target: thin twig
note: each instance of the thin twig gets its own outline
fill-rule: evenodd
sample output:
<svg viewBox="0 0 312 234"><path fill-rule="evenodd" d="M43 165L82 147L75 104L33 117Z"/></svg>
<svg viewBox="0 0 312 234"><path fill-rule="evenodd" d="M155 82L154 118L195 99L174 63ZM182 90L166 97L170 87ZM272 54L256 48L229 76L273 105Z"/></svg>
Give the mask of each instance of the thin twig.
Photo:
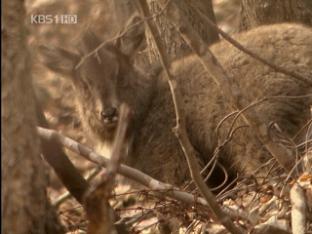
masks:
<svg viewBox="0 0 312 234"><path fill-rule="evenodd" d="M120 174L146 187L151 189L151 192L161 197L167 196L190 205L198 204L207 207L207 203L205 199L183 191L181 191L169 184L164 183L155 179L148 175L134 168L121 164L117 171ZM103 167L107 166L108 160L106 156L100 155L93 151L89 148L79 143L74 140L64 136L54 130L37 127L38 135L39 133L40 138L50 141L52 140L56 141L65 147L81 156L87 160L92 162ZM232 218L238 218L237 216Z"/></svg>
<svg viewBox="0 0 312 234"><path fill-rule="evenodd" d="M58 177L66 188L76 200L80 203L82 203L84 193L85 193L89 186L88 182L86 181L73 164L58 142L50 141L49 142L41 138L41 145L42 153L44 158L54 170ZM42 108L36 100L36 105L38 121L39 126L47 128L50 127L43 112Z"/></svg>
<svg viewBox="0 0 312 234"><path fill-rule="evenodd" d="M130 111L129 107L125 104L122 104L120 108L120 113L118 127L116 133L115 139L112 148L112 155L110 161L110 162L107 166L107 174L108 172L113 180L113 182L120 164L121 159L123 152L124 147L123 146L126 142L126 135L130 120Z"/></svg>
<svg viewBox="0 0 312 234"><path fill-rule="evenodd" d="M115 219L113 210L109 202L109 198L111 197L115 182L115 178L120 164L121 157L125 150L126 138L126 134L130 121L130 109L126 104L122 104L120 109L120 113L119 117L118 124L112 149L112 155L109 161L108 161L106 170L104 170L101 176L101 180L93 184L85 196L85 201L84 205L89 223L88 224L88 234L97 234L106 233L113 234L117 233L116 228L114 224L114 219Z"/></svg>
<svg viewBox="0 0 312 234"><path fill-rule="evenodd" d="M168 0L168 1L164 7L158 12L150 16L140 20L134 23L125 29L116 36L104 41L98 45L95 49L91 51L87 54L83 56L79 62L75 67L75 69L77 69L84 63L86 59L94 55L96 55L101 48L109 43L113 42L121 38L126 35L128 31L133 29L146 21L151 20L162 15L165 11L171 0Z"/></svg>
<svg viewBox="0 0 312 234"><path fill-rule="evenodd" d="M217 203L215 197L209 189L200 174L200 170L195 155L197 154L195 150L189 140L187 135L184 112L181 108L182 104L182 99L176 82L170 74L169 69L168 71L169 63L166 57L164 48L161 44L156 38L159 38L158 33L156 26L153 21L145 21L146 26L150 32L154 43L158 51L159 55L159 59L162 66L169 85L172 96L176 118L176 125L174 129L174 132L178 140L186 158L191 176L195 183L206 200L215 220L220 221L230 232L235 233L242 233L242 231L234 225L229 216L224 213ZM136 2L141 14L145 18L151 15L149 9L145 0L137 0Z"/></svg>
<svg viewBox="0 0 312 234"><path fill-rule="evenodd" d="M70 192L66 191L66 192L62 194L53 201L52 204L54 207L58 207L64 202L72 196L72 194ZM101 167L98 166L94 168L85 176L86 181L90 181L100 172L101 168Z"/></svg>
<svg viewBox="0 0 312 234"><path fill-rule="evenodd" d="M221 130L219 130L222 126L224 122L230 118L238 113L240 111L234 111L230 113L221 119L218 124L215 131L216 133L216 137L219 138L219 131Z"/></svg>
<svg viewBox="0 0 312 234"><path fill-rule="evenodd" d="M189 22L185 20L185 19L178 9L182 7L182 3L177 0L171 0L175 7L176 8L168 8L167 15L180 33L184 40L195 53L198 57L204 68L211 76L213 80L218 86L223 94L223 96L233 109L241 109L246 105L242 96L238 85L235 79L230 79L225 71L198 34L193 28ZM244 120L252 127L259 140L286 171L290 171L294 163L291 150L286 148L282 145L275 142L270 139L269 133L265 123L262 122L255 113L253 115L243 116Z"/></svg>
<svg viewBox="0 0 312 234"><path fill-rule="evenodd" d="M173 22L173 23L191 49L195 52L204 68L211 76L211 77L218 86L223 94L223 96L233 109L241 109L245 105L244 100L241 95L241 92L235 79L230 79L225 71L212 53L192 27L189 22L186 21L177 9L181 7L177 0L173 0L176 9L169 8L168 16ZM274 142L270 138L268 130L264 123L258 118L256 114L247 116L243 115L245 122L251 126L259 139L266 148L278 161L286 171L290 171L294 163L291 151L283 146Z"/></svg>
<svg viewBox="0 0 312 234"><path fill-rule="evenodd" d="M312 83L311 79L309 79L297 73L288 70L270 62L260 56L252 51L248 49L234 39L221 29L211 20L202 12L198 9L194 7L190 4L188 4L191 8L201 16L209 26L210 27L217 31L223 38L235 47L240 50L247 54L253 58L254 58L278 72L294 78L298 80L302 81L310 85L311 87Z"/></svg>

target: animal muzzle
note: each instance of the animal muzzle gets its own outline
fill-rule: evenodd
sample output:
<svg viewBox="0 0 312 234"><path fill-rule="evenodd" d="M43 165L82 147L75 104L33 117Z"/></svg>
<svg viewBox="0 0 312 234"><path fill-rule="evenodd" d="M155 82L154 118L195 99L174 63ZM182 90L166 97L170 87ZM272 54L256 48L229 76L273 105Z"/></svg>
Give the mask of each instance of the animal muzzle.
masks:
<svg viewBox="0 0 312 234"><path fill-rule="evenodd" d="M105 108L101 113L101 120L107 125L112 127L116 125L117 125L118 117L118 112L117 108L113 107L107 107L109 108Z"/></svg>

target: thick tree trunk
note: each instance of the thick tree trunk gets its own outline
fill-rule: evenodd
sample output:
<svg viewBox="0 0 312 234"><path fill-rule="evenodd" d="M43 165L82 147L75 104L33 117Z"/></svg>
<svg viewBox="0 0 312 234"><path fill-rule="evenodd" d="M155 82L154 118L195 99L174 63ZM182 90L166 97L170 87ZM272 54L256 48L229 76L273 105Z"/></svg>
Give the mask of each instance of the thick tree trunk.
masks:
<svg viewBox="0 0 312 234"><path fill-rule="evenodd" d="M312 25L312 0L241 0L241 13L240 30L242 31L259 26L259 25L279 23L282 22L296 22L305 24Z"/></svg>
<svg viewBox="0 0 312 234"><path fill-rule="evenodd" d="M181 0L181 5L185 6L183 10L183 13L187 19L192 24L194 28L207 44L208 45L212 44L218 40L218 35L216 31L207 26L202 18L192 9L186 6L190 5L206 14L210 19L216 22L214 14L211 0L199 0L195 1L187 0ZM191 52L186 44L181 37L178 31L174 27L172 23L168 19L165 13L160 14L162 15L155 17L156 24L161 37L165 47L170 60L182 57ZM163 0L147 0L152 15L159 13L162 9L158 1L165 1ZM152 62L157 59L156 52L149 34L147 34L147 41L149 52L150 61Z"/></svg>
<svg viewBox="0 0 312 234"><path fill-rule="evenodd" d="M3 186L2 201L3 233L25 234L34 233L38 234L45 233L61 233L61 229L47 225L51 220L51 211L45 191L47 181L39 149L40 143L36 133L36 124L34 98L33 90L31 84L29 65L29 57L26 46L26 38L24 1L14 0L6 0L3 4L3 11L2 38L3 42L2 63L2 92L1 96L2 106L2 112L1 121L3 128L1 135L1 140L3 145L2 152L2 180Z"/></svg>

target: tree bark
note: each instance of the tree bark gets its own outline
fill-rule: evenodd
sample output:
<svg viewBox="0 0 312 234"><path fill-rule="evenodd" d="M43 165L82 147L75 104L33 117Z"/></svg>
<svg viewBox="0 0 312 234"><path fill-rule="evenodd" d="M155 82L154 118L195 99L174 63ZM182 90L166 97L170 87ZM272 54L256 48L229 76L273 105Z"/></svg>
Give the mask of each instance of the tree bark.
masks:
<svg viewBox="0 0 312 234"><path fill-rule="evenodd" d="M34 95L31 83L29 64L29 56L27 52L26 41L25 16L24 1L14 0L7 0L3 2L3 11L2 38L3 42L2 63L2 92L1 96L2 106L2 110L1 121L3 128L1 135L1 140L3 145L2 152L2 180L3 186L2 201L3 233L9 233L24 234L34 233L38 234L45 233L62 233L62 229L56 226L50 226L51 222L51 214L55 217L48 202L45 189L47 184L47 180L44 167L40 157L40 152L39 148L40 144L36 131L36 125Z"/></svg>
<svg viewBox="0 0 312 234"><path fill-rule="evenodd" d="M219 39L217 32L206 25L203 19L191 8L189 6L196 8L203 12L212 20L216 22L214 14L211 0L199 0L195 1L187 0L181 0L181 6L183 9L183 13L187 19L192 25L202 38L208 45L212 44ZM167 18L164 11L162 14L154 18L161 38L162 38L169 61L182 57L186 55L191 52L187 45L183 40L179 33L174 27L172 23ZM148 5L153 16L158 13L162 10L161 5L165 5L167 1L161 0L147 0ZM157 53L151 39L149 33L147 33L147 42L149 54L150 62L153 62L157 60ZM159 4L159 1L163 1L164 3ZM174 7L169 5L168 7Z"/></svg>
<svg viewBox="0 0 312 234"><path fill-rule="evenodd" d="M240 31L248 30L257 26L267 24L271 24L285 22L295 22L304 24L312 26L312 0L241 0L241 10Z"/></svg>

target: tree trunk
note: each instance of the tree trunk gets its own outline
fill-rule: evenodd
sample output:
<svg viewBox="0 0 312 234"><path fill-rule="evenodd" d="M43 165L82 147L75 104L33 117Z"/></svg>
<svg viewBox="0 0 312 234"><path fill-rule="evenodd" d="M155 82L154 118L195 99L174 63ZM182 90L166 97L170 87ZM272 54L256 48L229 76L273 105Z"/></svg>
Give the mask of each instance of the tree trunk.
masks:
<svg viewBox="0 0 312 234"><path fill-rule="evenodd" d="M36 125L34 97L31 81L29 66L29 56L27 52L26 44L25 15L24 2L16 0L6 0L3 4L4 9L3 13L2 36L3 43L2 62L3 75L2 80L2 114L1 119L3 130L1 134L1 140L3 144L2 153L2 180L3 186L2 201L3 233L25 234L34 233L38 234L45 233L61 233L62 230L55 226L50 226L51 211L45 191L47 181L39 149L40 143L36 131Z"/></svg>
<svg viewBox="0 0 312 234"><path fill-rule="evenodd" d="M199 34L205 42L209 45L215 42L219 39L217 32L206 25L204 21L194 10L189 7L190 5L206 14L210 19L216 22L214 14L211 0L199 0L195 1L187 0L181 0L181 7L183 4L183 13L187 19L192 24L194 28ZM160 14L162 15L155 17L156 24L161 38L166 50L169 61L178 58L182 57L186 55L191 52L190 50L179 34L179 33L174 27L172 23L167 18L165 13ZM156 52L149 34L147 32L147 42L149 53L150 61L153 62L157 59L157 52ZM147 0L148 5L152 14L153 15L159 13L162 9L159 3L160 0ZM169 5L168 7L174 7Z"/></svg>
<svg viewBox="0 0 312 234"><path fill-rule="evenodd" d="M312 0L241 0L241 10L240 31L247 30L259 26L259 25L270 24L285 22L296 22L309 25L312 25Z"/></svg>

